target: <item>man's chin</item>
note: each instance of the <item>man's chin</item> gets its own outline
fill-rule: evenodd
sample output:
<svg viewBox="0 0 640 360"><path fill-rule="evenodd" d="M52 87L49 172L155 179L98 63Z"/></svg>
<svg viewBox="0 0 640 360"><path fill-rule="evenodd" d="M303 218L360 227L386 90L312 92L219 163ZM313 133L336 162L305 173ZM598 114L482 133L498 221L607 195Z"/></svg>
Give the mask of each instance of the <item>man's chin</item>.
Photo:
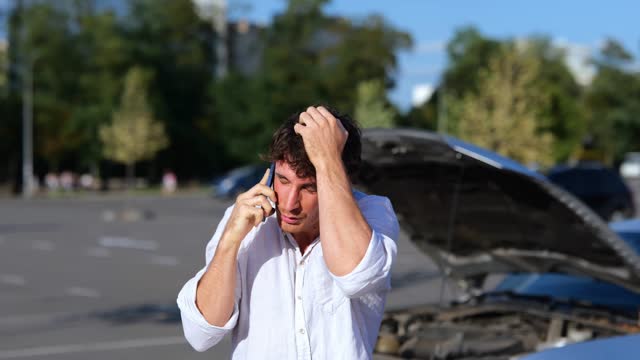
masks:
<svg viewBox="0 0 640 360"><path fill-rule="evenodd" d="M298 232L302 228L301 224L290 224L280 220L279 223L280 227L282 230L282 231L294 234L294 233Z"/></svg>

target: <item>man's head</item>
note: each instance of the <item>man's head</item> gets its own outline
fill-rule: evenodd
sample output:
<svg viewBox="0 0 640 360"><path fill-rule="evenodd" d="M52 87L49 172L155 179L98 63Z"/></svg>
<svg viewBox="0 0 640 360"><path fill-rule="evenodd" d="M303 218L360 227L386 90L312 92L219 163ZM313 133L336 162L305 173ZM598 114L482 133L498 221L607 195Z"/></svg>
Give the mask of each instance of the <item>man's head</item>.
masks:
<svg viewBox="0 0 640 360"><path fill-rule="evenodd" d="M266 160L276 163L274 187L278 199L277 212L279 224L283 230L302 237L312 236L311 240L319 234L319 213L316 186L316 170L306 154L302 137L294 132L294 125L298 123L301 111L289 117L274 133ZM348 135L342 154L342 160L349 177L353 178L358 170L361 159L361 149L360 130L355 121L348 116L324 106L333 116L341 122Z"/></svg>

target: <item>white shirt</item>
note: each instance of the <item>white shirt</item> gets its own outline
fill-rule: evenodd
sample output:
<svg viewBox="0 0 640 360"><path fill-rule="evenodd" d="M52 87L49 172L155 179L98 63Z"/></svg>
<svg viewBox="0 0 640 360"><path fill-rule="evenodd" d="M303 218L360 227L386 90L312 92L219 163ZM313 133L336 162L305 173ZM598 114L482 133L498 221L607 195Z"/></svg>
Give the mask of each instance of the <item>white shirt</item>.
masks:
<svg viewBox="0 0 640 360"><path fill-rule="evenodd" d="M335 276L327 269L318 237L302 255L296 242L290 234L282 232L274 215L249 233L243 240L238 255L234 310L228 322L222 327L209 325L195 305L197 283L206 270L206 266L184 285L178 296L177 302L180 309L185 337L197 351L204 351L215 345L228 333L232 333L233 359L370 359L376 341L388 291L390 290L390 272L397 250L395 240L399 233L398 221L388 198L354 192L362 213L372 229L372 236L365 256L351 273L343 276ZM232 211L229 207L206 249L206 265L211 261L223 230Z"/></svg>

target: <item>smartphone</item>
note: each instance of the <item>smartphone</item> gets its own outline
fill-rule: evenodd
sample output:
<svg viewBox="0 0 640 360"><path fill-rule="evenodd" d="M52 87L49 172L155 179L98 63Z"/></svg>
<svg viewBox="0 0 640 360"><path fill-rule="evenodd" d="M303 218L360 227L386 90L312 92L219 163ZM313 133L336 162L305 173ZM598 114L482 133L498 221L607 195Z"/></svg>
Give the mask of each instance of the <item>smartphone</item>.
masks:
<svg viewBox="0 0 640 360"><path fill-rule="evenodd" d="M273 162L270 164L269 171L269 175L267 181L267 186L273 188L273 184L275 175L275 162Z"/></svg>
<svg viewBox="0 0 640 360"><path fill-rule="evenodd" d="M273 184L275 176L275 162L271 162L269 169L269 173L266 185L271 188L273 189ZM275 204L270 200L272 199L267 198L274 210L275 210ZM264 217L262 221L262 222L266 222L266 217ZM266 215L270 217L271 214Z"/></svg>

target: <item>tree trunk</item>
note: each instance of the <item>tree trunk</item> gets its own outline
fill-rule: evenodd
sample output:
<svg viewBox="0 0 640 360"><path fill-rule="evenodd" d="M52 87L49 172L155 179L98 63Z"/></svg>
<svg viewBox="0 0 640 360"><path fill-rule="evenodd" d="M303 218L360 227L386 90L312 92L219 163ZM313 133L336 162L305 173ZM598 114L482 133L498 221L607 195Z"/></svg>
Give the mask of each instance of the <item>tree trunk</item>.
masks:
<svg viewBox="0 0 640 360"><path fill-rule="evenodd" d="M129 190L133 190L135 187L135 164L131 163L126 165L126 169L127 187Z"/></svg>

